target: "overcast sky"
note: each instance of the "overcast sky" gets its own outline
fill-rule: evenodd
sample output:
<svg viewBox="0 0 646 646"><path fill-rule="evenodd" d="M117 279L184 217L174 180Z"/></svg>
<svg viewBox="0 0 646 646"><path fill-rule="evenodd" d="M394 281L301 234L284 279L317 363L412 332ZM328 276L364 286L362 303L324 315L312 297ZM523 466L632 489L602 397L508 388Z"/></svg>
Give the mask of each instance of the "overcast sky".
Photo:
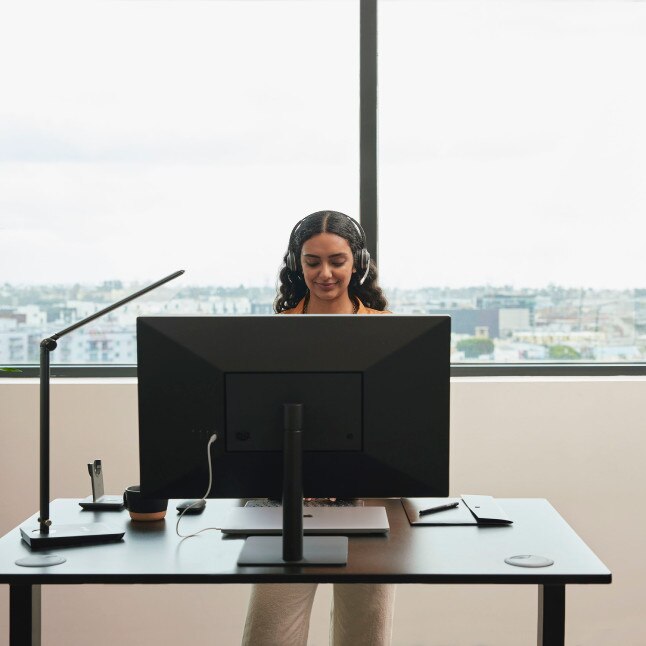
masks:
<svg viewBox="0 0 646 646"><path fill-rule="evenodd" d="M358 1L256 2L22 2L0 4L0 281L14 284L154 279L181 267L187 270L185 284L274 285L292 224L309 212L330 207L358 217L359 186ZM642 2L397 2L380 2L379 69L380 270L384 286L410 287L485 284L537 287L550 283L594 287L646 287L642 248L646 230L646 88L642 77L646 50L646 4Z"/></svg>

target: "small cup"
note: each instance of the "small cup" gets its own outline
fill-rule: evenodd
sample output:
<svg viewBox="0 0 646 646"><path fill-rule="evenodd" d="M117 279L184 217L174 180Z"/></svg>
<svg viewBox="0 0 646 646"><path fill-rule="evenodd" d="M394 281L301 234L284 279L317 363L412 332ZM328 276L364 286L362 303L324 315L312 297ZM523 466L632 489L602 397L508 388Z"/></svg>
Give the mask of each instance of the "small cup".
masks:
<svg viewBox="0 0 646 646"><path fill-rule="evenodd" d="M141 493L139 485L134 485L126 488L123 495L124 505L128 509L131 519L137 521L155 521L162 520L166 515L168 503L168 499L160 499L144 498Z"/></svg>

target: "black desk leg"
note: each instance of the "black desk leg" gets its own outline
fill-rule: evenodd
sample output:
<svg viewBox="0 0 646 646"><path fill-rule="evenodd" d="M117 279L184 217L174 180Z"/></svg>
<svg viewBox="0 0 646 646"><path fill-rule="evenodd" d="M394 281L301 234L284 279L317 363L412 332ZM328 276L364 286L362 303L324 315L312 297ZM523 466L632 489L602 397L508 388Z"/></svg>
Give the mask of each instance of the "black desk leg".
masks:
<svg viewBox="0 0 646 646"><path fill-rule="evenodd" d="M40 646L41 642L41 585L12 585L10 587L10 646Z"/></svg>
<svg viewBox="0 0 646 646"><path fill-rule="evenodd" d="M538 596L538 646L564 646L565 632L565 585L539 585Z"/></svg>

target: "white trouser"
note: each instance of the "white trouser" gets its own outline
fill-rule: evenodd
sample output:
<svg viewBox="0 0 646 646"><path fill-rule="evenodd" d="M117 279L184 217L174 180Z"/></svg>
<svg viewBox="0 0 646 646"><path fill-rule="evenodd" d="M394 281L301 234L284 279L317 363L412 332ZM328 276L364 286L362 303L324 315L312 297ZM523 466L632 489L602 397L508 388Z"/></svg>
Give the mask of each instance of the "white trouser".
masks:
<svg viewBox="0 0 646 646"><path fill-rule="evenodd" d="M310 615L317 587L316 583L292 583L288 584L255 584L252 589L242 642L243 646L306 646L309 628ZM330 645L335 646L387 646L391 643L392 627L395 593L395 584L340 584L336 583L333 589L330 630Z"/></svg>

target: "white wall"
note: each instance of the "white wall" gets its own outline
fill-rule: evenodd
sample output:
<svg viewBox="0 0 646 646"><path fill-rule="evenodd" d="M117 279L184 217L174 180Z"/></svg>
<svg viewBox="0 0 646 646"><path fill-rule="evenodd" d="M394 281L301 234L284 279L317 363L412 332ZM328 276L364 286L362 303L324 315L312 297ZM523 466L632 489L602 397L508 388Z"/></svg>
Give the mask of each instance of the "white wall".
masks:
<svg viewBox="0 0 646 646"><path fill-rule="evenodd" d="M459 379L452 382L451 494L480 493L503 497L546 497L613 572L613 585L567 587L567 644L641 646L646 645L646 628L642 619L646 565L646 515L640 510L646 497L646 378L517 378ZM248 586L59 586L43 588L43 642L45 646L84 646L91 641L95 646L184 643L229 645L239 643L248 595ZM55 380L52 387L52 451L51 498L89 495L89 480L85 465L97 457L103 460L107 493L115 493L138 481L136 386L134 380ZM531 586L403 586L399 586L393 643L397 646L520 646L536 644L536 588ZM38 509L38 394L35 380L0 379L0 532L5 533ZM310 634L310 645L326 645L329 587L321 587L315 604ZM0 646L8 644L8 586L0 586Z"/></svg>

